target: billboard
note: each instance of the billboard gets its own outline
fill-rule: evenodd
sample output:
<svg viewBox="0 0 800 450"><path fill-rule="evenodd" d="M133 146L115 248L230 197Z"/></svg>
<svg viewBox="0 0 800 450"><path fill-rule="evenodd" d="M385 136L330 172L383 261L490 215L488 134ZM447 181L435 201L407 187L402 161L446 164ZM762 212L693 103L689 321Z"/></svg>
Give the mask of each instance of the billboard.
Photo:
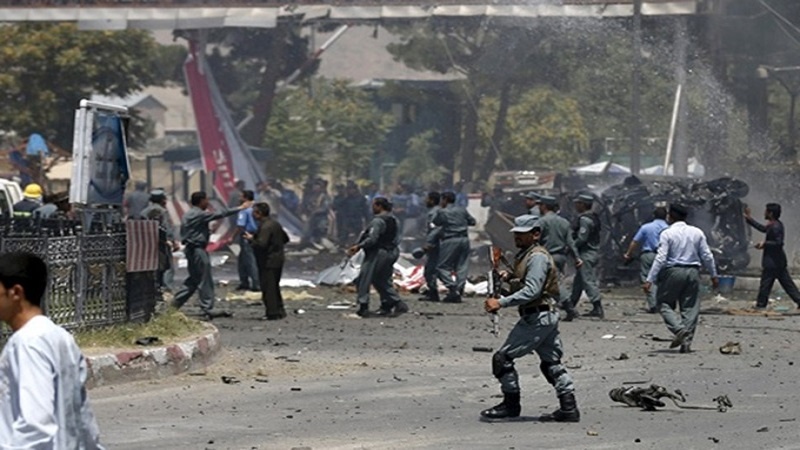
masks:
<svg viewBox="0 0 800 450"><path fill-rule="evenodd" d="M73 141L73 157L72 180L70 188L70 202L83 205L100 206L122 206L126 184L130 177L130 168L127 151L127 137L128 111L125 107L104 104L82 100L75 114L75 127Z"/></svg>

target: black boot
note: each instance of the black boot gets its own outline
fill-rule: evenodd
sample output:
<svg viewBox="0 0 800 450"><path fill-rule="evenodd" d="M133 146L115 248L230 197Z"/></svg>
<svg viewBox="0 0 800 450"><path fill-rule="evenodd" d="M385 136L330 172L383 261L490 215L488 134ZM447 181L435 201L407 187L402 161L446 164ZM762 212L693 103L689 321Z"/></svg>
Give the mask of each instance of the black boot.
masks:
<svg viewBox="0 0 800 450"><path fill-rule="evenodd" d="M504 393L504 398L503 402L489 409L484 410L480 413L483 418L491 420L496 420L514 418L519 417L521 411L520 400L520 393Z"/></svg>
<svg viewBox="0 0 800 450"><path fill-rule="evenodd" d="M600 319L604 319L604 313L602 305L600 302L598 302L593 304L593 308L590 312L585 315L588 317L596 317Z"/></svg>
<svg viewBox="0 0 800 450"><path fill-rule="evenodd" d="M368 309L369 305L364 303L363 303L359 305L359 310L355 313L359 316L363 318L369 317L370 314Z"/></svg>
<svg viewBox="0 0 800 450"><path fill-rule="evenodd" d="M568 300L561 305L566 313L566 315L563 321L570 322L581 316Z"/></svg>
<svg viewBox="0 0 800 450"><path fill-rule="evenodd" d="M559 409L550 414L545 414L538 419L543 422L580 422L580 413L578 409L574 393L567 393L559 397L560 407Z"/></svg>

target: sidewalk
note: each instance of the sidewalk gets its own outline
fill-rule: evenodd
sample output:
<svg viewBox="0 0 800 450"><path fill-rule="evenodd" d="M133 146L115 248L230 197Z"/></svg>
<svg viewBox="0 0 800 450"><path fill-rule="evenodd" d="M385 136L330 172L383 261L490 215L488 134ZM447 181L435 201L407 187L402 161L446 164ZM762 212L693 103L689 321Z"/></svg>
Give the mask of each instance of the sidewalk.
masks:
<svg viewBox="0 0 800 450"><path fill-rule="evenodd" d="M87 388L144 380L153 380L163 378L206 367L211 364L221 349L218 329L211 324L207 324L207 329L201 333L177 343L156 347L138 347L127 349L107 349L89 350L85 352L89 373L87 383Z"/></svg>

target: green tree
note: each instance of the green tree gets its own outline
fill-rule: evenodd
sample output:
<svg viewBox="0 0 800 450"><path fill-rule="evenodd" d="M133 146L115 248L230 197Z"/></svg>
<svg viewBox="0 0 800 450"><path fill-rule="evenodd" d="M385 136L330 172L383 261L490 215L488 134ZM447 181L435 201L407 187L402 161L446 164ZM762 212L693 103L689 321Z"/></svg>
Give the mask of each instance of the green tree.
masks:
<svg viewBox="0 0 800 450"><path fill-rule="evenodd" d="M588 137L580 112L578 103L573 99L550 88L538 87L527 91L509 106L505 127L508 134L502 154L505 163L508 167L527 168L550 168L563 170L578 162L582 156L581 150L587 146ZM487 121L491 121L499 107L499 101L494 97L483 102L480 115ZM488 135L480 133L480 146L486 152L491 152ZM488 123L481 130L492 129Z"/></svg>
<svg viewBox="0 0 800 450"><path fill-rule="evenodd" d="M436 134L436 130L429 130L418 134L408 139L407 144L408 148L406 156L393 170L392 175L396 182L403 181L418 186L428 186L441 180L448 174L448 170L436 162L434 155L440 147L432 142Z"/></svg>
<svg viewBox="0 0 800 450"><path fill-rule="evenodd" d="M347 81L318 79L313 81L313 97L305 88L279 94L266 134L265 145L275 152L275 161L270 170L275 176L298 182L309 176L324 170L336 177L365 177L374 154L385 137L392 124L391 116L377 109L366 91L350 87Z"/></svg>
<svg viewBox="0 0 800 450"><path fill-rule="evenodd" d="M0 130L24 136L36 131L62 148L71 148L74 116L73 112L78 106L80 100L98 94L124 97L146 86L164 82L162 68L156 62L161 60L160 47L146 31L133 30L113 32L79 31L74 24L36 24L0 26L0 104ZM133 143L141 142L134 137Z"/></svg>

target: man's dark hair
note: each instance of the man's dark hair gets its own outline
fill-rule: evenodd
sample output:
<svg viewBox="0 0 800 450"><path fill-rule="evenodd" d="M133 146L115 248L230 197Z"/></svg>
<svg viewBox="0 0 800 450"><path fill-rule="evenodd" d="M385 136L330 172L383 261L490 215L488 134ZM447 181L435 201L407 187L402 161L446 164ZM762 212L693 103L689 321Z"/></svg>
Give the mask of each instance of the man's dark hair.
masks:
<svg viewBox="0 0 800 450"><path fill-rule="evenodd" d="M448 191L441 194L441 198L449 204L451 204L455 203L456 197L455 193L451 191Z"/></svg>
<svg viewBox="0 0 800 450"><path fill-rule="evenodd" d="M669 210L669 216L673 218L674 220L679 221L685 221L688 216L688 210L681 205L670 205Z"/></svg>
<svg viewBox="0 0 800 450"><path fill-rule="evenodd" d="M667 212L666 208L662 206L663 207L656 207L653 213L654 217L657 219L665 220L667 217Z"/></svg>
<svg viewBox="0 0 800 450"><path fill-rule="evenodd" d="M392 211L392 204L387 198L383 197L376 197L373 199L373 203L379 206L382 210L387 211Z"/></svg>
<svg viewBox="0 0 800 450"><path fill-rule="evenodd" d="M767 203L766 208L766 210L772 214L773 219L777 220L780 218L781 214L781 208L780 204L776 203Z"/></svg>
<svg viewBox="0 0 800 450"><path fill-rule="evenodd" d="M191 194L191 196L190 201L192 206L199 206L200 202L208 197L206 193L202 191L198 191Z"/></svg>
<svg viewBox="0 0 800 450"><path fill-rule="evenodd" d="M4 254L0 256L0 282L7 290L12 288L15 285L19 285L23 288L25 299L30 303L36 306L41 306L41 302L47 286L48 276L48 271L46 263L39 256L26 252L14 252Z"/></svg>
<svg viewBox="0 0 800 450"><path fill-rule="evenodd" d="M439 192L433 191L429 192L428 192L427 196L435 205L439 204L441 200L441 196Z"/></svg>
<svg viewBox="0 0 800 450"><path fill-rule="evenodd" d="M241 193L245 200L249 201L253 201L255 197L254 195L254 191L250 190L243 190Z"/></svg>
<svg viewBox="0 0 800 450"><path fill-rule="evenodd" d="M260 215L265 216L263 217L268 217L270 213L270 209L269 205L265 202L260 202L253 205L253 207L254 211L258 211Z"/></svg>

